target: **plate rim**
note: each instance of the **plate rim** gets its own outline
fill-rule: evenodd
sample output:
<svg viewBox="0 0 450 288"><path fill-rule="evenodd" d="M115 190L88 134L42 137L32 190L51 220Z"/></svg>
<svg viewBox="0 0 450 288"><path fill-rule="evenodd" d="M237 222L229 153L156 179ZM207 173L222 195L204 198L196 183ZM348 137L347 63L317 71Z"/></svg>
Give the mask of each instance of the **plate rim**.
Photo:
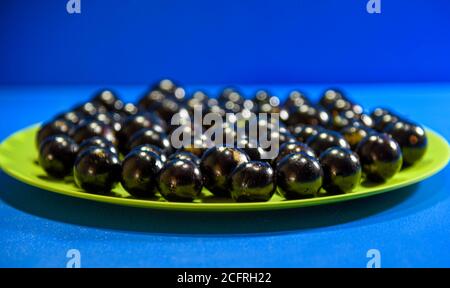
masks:
<svg viewBox="0 0 450 288"><path fill-rule="evenodd" d="M450 148L448 142L442 135L427 127L425 127L426 132L432 134L438 138L441 142L446 144L445 161L440 162L438 166L434 167L425 173L406 182L383 188L371 191L357 192L313 198L281 201L277 202L221 203L205 203L183 202L168 202L128 198L122 198L76 191L68 191L45 185L31 181L15 169L4 167L1 153L5 144L12 138L25 131L37 128L41 123L37 123L18 130L7 137L0 143L0 169L13 178L25 184L44 190L67 196L104 203L141 208L150 209L192 212L235 212L258 211L280 210L305 207L335 203L357 199L397 190L401 188L415 184L436 174L445 168L449 162L450 154Z"/></svg>

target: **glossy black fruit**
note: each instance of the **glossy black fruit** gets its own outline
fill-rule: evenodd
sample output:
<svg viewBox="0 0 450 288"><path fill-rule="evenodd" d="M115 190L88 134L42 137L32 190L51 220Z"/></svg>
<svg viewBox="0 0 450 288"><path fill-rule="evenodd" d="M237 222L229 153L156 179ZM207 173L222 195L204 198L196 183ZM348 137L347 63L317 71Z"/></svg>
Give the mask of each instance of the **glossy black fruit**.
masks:
<svg viewBox="0 0 450 288"><path fill-rule="evenodd" d="M61 135L69 135L70 132L73 126L71 123L65 120L61 119L57 119L50 122L48 122L42 125L38 132L36 136L36 146L39 148L40 145L44 139L50 136L63 134Z"/></svg>
<svg viewBox="0 0 450 288"><path fill-rule="evenodd" d="M79 152L77 153L82 153L86 150L92 147L98 147L107 149L111 152L115 154L118 154L118 152L111 142L106 139L102 137L96 136L83 140L79 146Z"/></svg>
<svg viewBox="0 0 450 288"><path fill-rule="evenodd" d="M386 128L389 125L397 123L401 119L397 116L389 114L382 116L376 120L375 119L374 125L374 129L375 129L380 132L383 132Z"/></svg>
<svg viewBox="0 0 450 288"><path fill-rule="evenodd" d="M308 105L303 105L299 107L295 106L290 108L288 112L290 117L286 121L287 126L293 126L299 124L304 124L316 126L318 125L323 126L327 126L330 120L330 116L328 112L320 108Z"/></svg>
<svg viewBox="0 0 450 288"><path fill-rule="evenodd" d="M299 107L305 105L311 105L311 102L306 95L302 92L297 90L294 90L290 92L287 99L283 105L284 108L289 109L289 108L294 106Z"/></svg>
<svg viewBox="0 0 450 288"><path fill-rule="evenodd" d="M287 199L311 198L317 195L322 185L323 172L318 160L302 152L298 153L285 156L276 167L276 182L282 195Z"/></svg>
<svg viewBox="0 0 450 288"><path fill-rule="evenodd" d="M167 161L167 157L166 155L160 147L150 144L142 144L144 145L140 145L133 148L132 151L139 151L152 152L158 155L163 163Z"/></svg>
<svg viewBox="0 0 450 288"><path fill-rule="evenodd" d="M110 90L101 90L93 97L92 101L93 103L97 103L103 106L109 111L119 111L123 109L124 105L124 103L115 95L117 94Z"/></svg>
<svg viewBox="0 0 450 288"><path fill-rule="evenodd" d="M208 95L205 92L201 91L195 91L190 99L187 100L186 105L187 109L192 113L193 113L194 109L199 109L200 107L201 104L202 106L202 111L206 111L204 110L207 109L207 103L209 99Z"/></svg>
<svg viewBox="0 0 450 288"><path fill-rule="evenodd" d="M392 177L401 169L402 165L403 159L400 147L396 141L386 134L371 134L362 140L356 149L356 151L359 157L362 168L368 179L378 182L386 181Z"/></svg>
<svg viewBox="0 0 450 288"><path fill-rule="evenodd" d="M173 116L183 110L187 112L184 114L188 114L186 108L179 102L175 99L170 97L166 97L168 98L163 99L159 105L155 107L154 112L154 113L167 123L170 123Z"/></svg>
<svg viewBox="0 0 450 288"><path fill-rule="evenodd" d="M308 139L307 145L315 151L316 155L319 155L327 149L334 146L351 149L348 143L343 137L342 135L337 132L333 131L326 130L321 132L314 136Z"/></svg>
<svg viewBox="0 0 450 288"><path fill-rule="evenodd" d="M108 111L106 107L99 103L93 102L87 102L80 105L73 109L74 112L78 112L87 117L92 116L98 113L105 113Z"/></svg>
<svg viewBox="0 0 450 288"><path fill-rule="evenodd" d="M158 90L152 90L143 96L138 102L138 107L143 110L152 111L156 109L157 107L161 105L162 101L166 98L166 94Z"/></svg>
<svg viewBox="0 0 450 288"><path fill-rule="evenodd" d="M249 156L251 160L257 161L259 160L263 160L265 156L265 150L263 149L255 143L254 143L244 136L243 138L238 139L236 143L236 147L241 149Z"/></svg>
<svg viewBox="0 0 450 288"><path fill-rule="evenodd" d="M86 122L97 121L102 123L113 128L116 132L120 130L121 128L121 123L123 120L123 116L120 114L116 112L108 112L104 113L98 113L92 116L86 117L79 122L80 125L82 125L86 123Z"/></svg>
<svg viewBox="0 0 450 288"><path fill-rule="evenodd" d="M324 130L322 127L318 126L314 126L302 124L298 124L290 128L293 135L296 137L297 141L301 142L306 143L309 138L316 135L320 132Z"/></svg>
<svg viewBox="0 0 450 288"><path fill-rule="evenodd" d="M274 145L278 147L277 149L279 149L279 147L285 143L290 143L295 142L297 141L295 137L292 134L288 132L268 131L269 134L267 138L266 137L265 135L261 133L261 129L258 137L262 137L262 135L264 135L262 139L266 139L272 143L274 143L270 146ZM268 147L270 148L265 148L267 149L272 148L274 147Z"/></svg>
<svg viewBox="0 0 450 288"><path fill-rule="evenodd" d="M165 164L160 173L158 180L158 190L164 198L170 201L177 201L184 202L191 201L200 194L203 186L203 181L201 172L197 164L189 160L175 159Z"/></svg>
<svg viewBox="0 0 450 288"><path fill-rule="evenodd" d="M147 113L139 113L135 115L130 116L125 119L122 124L122 128L118 134L119 144L120 151L127 152L127 148L126 145L133 134L144 128L151 128L156 131L161 133L165 131L165 123L158 117L150 113L146 112Z"/></svg>
<svg viewBox="0 0 450 288"><path fill-rule="evenodd" d="M139 108L135 105L132 103L125 103L123 108L119 111L117 112L120 114L124 117L135 115L139 113Z"/></svg>
<svg viewBox="0 0 450 288"><path fill-rule="evenodd" d="M280 147L278 155L272 162L272 166L276 166L276 165L281 159L290 154L299 153L299 152L303 152L310 156L315 158L316 156L315 152L309 147L305 144L300 142L291 142L289 143L285 143L282 145Z"/></svg>
<svg viewBox="0 0 450 288"><path fill-rule="evenodd" d="M164 153L170 154L172 149L170 142L166 134L162 132L159 132L151 128L145 128L140 130L134 134L132 136L129 140L127 145L128 151L129 151L135 147L145 144L149 144L154 145L162 149Z"/></svg>
<svg viewBox="0 0 450 288"><path fill-rule="evenodd" d="M379 108L374 109L370 115L374 121L376 121L386 115L394 115L394 113L388 109L379 107Z"/></svg>
<svg viewBox="0 0 450 288"><path fill-rule="evenodd" d="M85 140L92 137L98 136L104 138L115 145L117 145L117 139L114 131L111 126L106 125L100 121L94 120L92 121L88 121L79 125L75 128L71 134L72 138L78 143L80 143Z"/></svg>
<svg viewBox="0 0 450 288"><path fill-rule="evenodd" d="M345 111L351 110L352 108L352 104L350 101L343 99L337 99L336 101L324 107L330 114L332 117L337 115Z"/></svg>
<svg viewBox="0 0 450 288"><path fill-rule="evenodd" d="M227 185L228 177L235 168L240 164L245 163L250 161L249 156L243 151L241 149L221 146L223 147L212 147L207 150L202 157L200 166L202 174L205 180L205 187L209 189L213 194L220 196L229 196L229 190Z"/></svg>
<svg viewBox="0 0 450 288"><path fill-rule="evenodd" d="M79 112L69 111L70 112L65 112L60 114L54 117L56 118L53 119L58 120L56 119L68 121L70 123L74 125L76 125L86 116Z"/></svg>
<svg viewBox="0 0 450 288"><path fill-rule="evenodd" d="M228 102L240 105L244 102L244 98L241 93L237 89L230 87L229 88L225 88L221 93L218 98L219 103L223 106L226 106L227 101Z"/></svg>
<svg viewBox="0 0 450 288"><path fill-rule="evenodd" d="M355 150L358 144L366 137L370 134L376 132L371 129L363 126L349 126L344 128L340 131L345 140L348 142L352 150Z"/></svg>
<svg viewBox="0 0 450 288"><path fill-rule="evenodd" d="M319 159L323 170L323 187L328 193L333 194L347 193L352 191L360 182L361 178L361 167L358 156L355 153L348 149L337 147L331 147L321 154Z"/></svg>
<svg viewBox="0 0 450 288"><path fill-rule="evenodd" d="M337 102L339 100L346 100L346 99L342 91L335 89L327 89L323 94L319 102L323 107L328 107L333 104Z"/></svg>
<svg viewBox="0 0 450 288"><path fill-rule="evenodd" d="M172 80L170 79L162 79L152 87L152 90L162 92L164 95L176 98L180 101L182 101L185 96L185 90Z"/></svg>
<svg viewBox="0 0 450 288"><path fill-rule="evenodd" d="M185 151L191 153L200 158L201 158L203 154L207 149L207 140L204 134L200 135L199 133L198 137L194 137L194 132L191 127L185 126L186 132L181 134L178 136L171 134L170 139L177 139L176 147L173 141L171 144L180 151ZM176 129L174 132L178 132Z"/></svg>
<svg viewBox="0 0 450 288"><path fill-rule="evenodd" d="M268 201L273 195L276 189L275 174L271 166L267 162L251 161L250 162L241 164L234 169L230 176L230 192L233 199L238 202L257 202Z"/></svg>
<svg viewBox="0 0 450 288"><path fill-rule="evenodd" d="M77 156L73 169L75 182L77 186L88 192L95 193L108 193L120 180L121 164L118 155L113 153L108 149L97 147L92 147Z"/></svg>
<svg viewBox="0 0 450 288"><path fill-rule="evenodd" d="M192 153L185 151L181 151L181 150L174 153L169 156L168 160L177 160L175 159L184 160L189 160L193 162L197 165L200 165L200 158L195 155Z"/></svg>
<svg viewBox="0 0 450 288"><path fill-rule="evenodd" d="M395 139L400 146L402 151L403 159L404 164L408 165L412 165L423 157L426 151L427 147L427 137L425 131L421 126L414 124L401 121L394 124L389 125L385 130L391 137Z"/></svg>
<svg viewBox="0 0 450 288"><path fill-rule="evenodd" d="M154 196L154 195L157 190L157 181L159 173L164 164L155 152L141 151L137 149L130 152L125 158L122 163L121 180L122 185L125 190L132 195L138 198L146 198Z"/></svg>
<svg viewBox="0 0 450 288"><path fill-rule="evenodd" d="M253 102L255 106L257 112L262 113L279 113L280 111L280 101L278 97L265 90L260 90L258 91L257 91L254 98L253 97Z"/></svg>
<svg viewBox="0 0 450 288"><path fill-rule="evenodd" d="M336 115L332 117L332 119L330 123L330 127L332 130L339 131L345 127L350 126L365 126L358 120L360 119L345 116L348 114L353 114L351 113L347 113L343 112Z"/></svg>
<svg viewBox="0 0 450 288"><path fill-rule="evenodd" d="M78 151L78 146L69 136L65 135L56 135L45 138L42 142L40 146L39 153L39 164L47 173L49 175L56 178L62 178L68 175L72 172L73 165Z"/></svg>

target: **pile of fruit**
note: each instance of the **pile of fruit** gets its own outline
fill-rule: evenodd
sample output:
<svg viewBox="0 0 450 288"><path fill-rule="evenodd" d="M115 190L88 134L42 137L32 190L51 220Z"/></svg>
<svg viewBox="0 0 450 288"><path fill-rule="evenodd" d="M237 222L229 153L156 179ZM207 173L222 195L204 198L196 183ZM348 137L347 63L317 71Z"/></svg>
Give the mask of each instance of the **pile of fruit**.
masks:
<svg viewBox="0 0 450 288"><path fill-rule="evenodd" d="M216 97L209 97L203 91L196 91L188 98L184 89L170 80L165 79L152 86L136 104L122 102L114 91L101 90L89 101L57 116L42 125L37 133L36 140L39 151L39 163L49 176L57 179L73 175L75 184L86 192L106 194L120 182L122 186L128 193L137 198L153 198L157 192L168 201L192 201L198 197L204 187L217 196L231 198L237 201L269 201L277 189L286 199L298 199L351 192L364 179L373 183L384 182L392 177L404 167L412 165L422 158L426 150L427 142L425 130L420 126L386 109L378 108L369 113L338 90L332 89L325 91L318 103L313 103L300 91L292 91L284 103L267 91L258 91L252 99L245 99L237 89L226 88ZM188 119L201 104L204 113L215 113L227 120L223 126L223 135L232 139L235 145L224 145L222 140L210 146L202 137L194 139L194 143L175 150L169 137L177 127L171 124L172 117L176 114ZM277 113L278 117L258 121L258 127L266 128L271 138L277 140L277 157L267 157L267 150L249 140L248 135L241 136L235 132L226 113L247 112L257 113ZM187 129L193 134L194 127L187 125Z"/></svg>

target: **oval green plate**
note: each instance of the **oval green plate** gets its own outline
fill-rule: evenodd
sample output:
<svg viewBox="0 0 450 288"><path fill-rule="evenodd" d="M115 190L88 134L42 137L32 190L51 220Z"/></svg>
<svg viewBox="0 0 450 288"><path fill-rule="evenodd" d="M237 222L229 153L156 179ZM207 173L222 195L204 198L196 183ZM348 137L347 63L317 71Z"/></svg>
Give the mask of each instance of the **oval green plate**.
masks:
<svg viewBox="0 0 450 288"><path fill-rule="evenodd" d="M227 199L214 197L205 188L200 198L192 203L186 203L168 202L159 197L147 200L134 199L119 185L108 195L89 194L76 187L72 179L56 180L48 178L45 172L37 163L37 150L35 146L35 135L39 125L35 125L17 132L5 140L0 146L0 166L5 172L21 181L43 189L70 196L119 205L170 210L197 211L241 211L264 210L282 209L318 205L360 198L393 190L416 183L436 173L445 167L449 159L449 147L445 139L435 132L427 129L427 134L429 141L429 146L426 154L423 159L412 167L404 169L387 182L382 184L367 183L359 186L351 193L332 196L324 196L310 199L294 200L286 200L277 194L268 202L250 203L235 203Z"/></svg>

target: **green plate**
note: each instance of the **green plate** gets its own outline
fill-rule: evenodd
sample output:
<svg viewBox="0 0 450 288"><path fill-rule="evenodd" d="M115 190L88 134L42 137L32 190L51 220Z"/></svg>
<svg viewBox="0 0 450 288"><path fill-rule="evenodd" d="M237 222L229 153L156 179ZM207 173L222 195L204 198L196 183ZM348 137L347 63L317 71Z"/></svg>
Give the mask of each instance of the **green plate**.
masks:
<svg viewBox="0 0 450 288"><path fill-rule="evenodd" d="M39 125L35 125L18 132L6 139L0 146L0 166L5 172L21 181L40 188L69 196L120 205L159 209L191 211L241 211L264 210L283 209L317 205L355 199L393 190L416 183L436 173L445 167L449 159L450 152L448 144L445 139L435 132L427 129L427 134L429 141L429 146L426 154L423 159L412 167L403 170L386 183L376 185L372 183L361 184L351 193L332 196L324 196L310 199L296 200L286 200L277 194L268 202L250 203L235 203L227 199L214 197L205 189L199 199L192 203L184 203L168 202L160 197L147 200L134 199L119 185L108 195L89 194L76 187L73 180L69 177L63 180L55 180L48 178L45 172L37 163L37 150L35 146L35 135Z"/></svg>

